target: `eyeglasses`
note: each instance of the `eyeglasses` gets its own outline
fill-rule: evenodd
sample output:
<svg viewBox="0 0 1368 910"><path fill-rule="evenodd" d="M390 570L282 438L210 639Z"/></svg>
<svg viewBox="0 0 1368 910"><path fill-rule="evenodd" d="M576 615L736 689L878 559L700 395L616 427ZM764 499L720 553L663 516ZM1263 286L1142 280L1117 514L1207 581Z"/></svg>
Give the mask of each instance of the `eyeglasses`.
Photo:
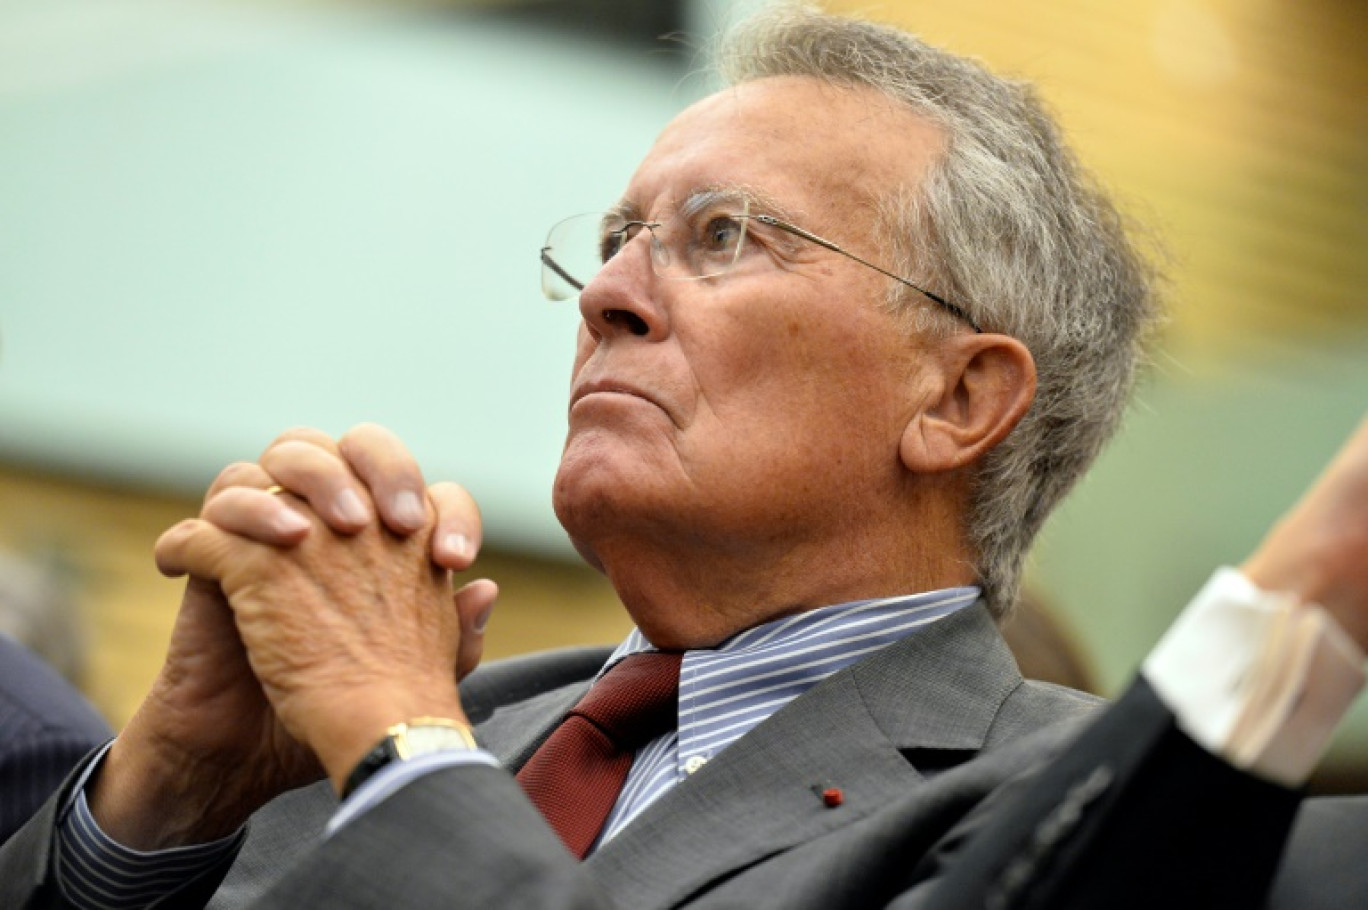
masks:
<svg viewBox="0 0 1368 910"><path fill-rule="evenodd" d="M650 235L650 258L654 273L663 278L675 280L698 280L717 277L734 269L758 245L745 243L753 222L792 235L849 258L913 289L980 333L981 329L964 309L900 276L843 249L840 245L769 214L751 214L746 203L729 199L724 203L690 203L666 220L650 222L630 219L618 213L587 213L564 219L551 228L541 252L543 294L553 301L575 298L611 259L644 230Z"/></svg>

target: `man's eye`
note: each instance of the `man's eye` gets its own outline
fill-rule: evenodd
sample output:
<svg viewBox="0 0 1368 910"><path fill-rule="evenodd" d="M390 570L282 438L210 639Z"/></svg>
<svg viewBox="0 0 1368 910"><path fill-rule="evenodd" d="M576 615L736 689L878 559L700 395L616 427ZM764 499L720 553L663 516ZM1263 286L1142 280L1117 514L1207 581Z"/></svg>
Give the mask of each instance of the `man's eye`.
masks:
<svg viewBox="0 0 1368 910"><path fill-rule="evenodd" d="M599 246L600 261L605 263L619 252L627 241L626 229L607 231L601 235Z"/></svg>
<svg viewBox="0 0 1368 910"><path fill-rule="evenodd" d="M701 240L704 249L710 252L729 252L735 249L742 239L744 229L741 220L731 215L717 215L710 218L704 225Z"/></svg>

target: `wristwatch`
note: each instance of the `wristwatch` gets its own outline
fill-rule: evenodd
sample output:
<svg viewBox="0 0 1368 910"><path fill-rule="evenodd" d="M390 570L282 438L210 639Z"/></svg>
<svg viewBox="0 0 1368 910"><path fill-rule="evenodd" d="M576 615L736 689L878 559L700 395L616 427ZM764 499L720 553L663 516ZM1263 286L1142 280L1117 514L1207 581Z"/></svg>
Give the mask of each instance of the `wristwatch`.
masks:
<svg viewBox="0 0 1368 910"><path fill-rule="evenodd" d="M464 723L444 718L423 716L391 726L377 746L364 756L347 778L340 797L346 799L379 770L393 762L408 760L415 757L436 752L474 750L479 748L470 727Z"/></svg>

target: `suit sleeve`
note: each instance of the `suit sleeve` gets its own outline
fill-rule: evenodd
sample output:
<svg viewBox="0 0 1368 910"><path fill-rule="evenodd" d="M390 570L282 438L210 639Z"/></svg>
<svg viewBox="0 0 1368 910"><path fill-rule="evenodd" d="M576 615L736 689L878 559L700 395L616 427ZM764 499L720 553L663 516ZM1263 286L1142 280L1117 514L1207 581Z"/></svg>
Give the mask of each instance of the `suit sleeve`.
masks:
<svg viewBox="0 0 1368 910"><path fill-rule="evenodd" d="M1050 766L1021 782L1012 795L963 846L924 905L932 910L966 910L986 907L1031 910L1083 908L1263 908L1300 801L1299 792L1255 778L1218 759L1188 738L1146 681L1142 677Z"/></svg>
<svg viewBox="0 0 1368 910"><path fill-rule="evenodd" d="M11 910L76 910L75 906L66 900L57 882L55 865L57 832L64 810L71 802L75 789L85 777L86 767L100 756L102 750L95 750L79 763L59 788L38 811L0 850L0 907ZM223 861L207 871L187 881L172 894L154 906L187 910L204 906L215 893L236 856L233 850Z"/></svg>
<svg viewBox="0 0 1368 910"><path fill-rule="evenodd" d="M368 908L439 907L448 908L526 907L541 910L604 910L612 905L547 826L507 771L483 765L452 767L420 777L329 837L292 869L254 906L259 910L284 910L301 907Z"/></svg>

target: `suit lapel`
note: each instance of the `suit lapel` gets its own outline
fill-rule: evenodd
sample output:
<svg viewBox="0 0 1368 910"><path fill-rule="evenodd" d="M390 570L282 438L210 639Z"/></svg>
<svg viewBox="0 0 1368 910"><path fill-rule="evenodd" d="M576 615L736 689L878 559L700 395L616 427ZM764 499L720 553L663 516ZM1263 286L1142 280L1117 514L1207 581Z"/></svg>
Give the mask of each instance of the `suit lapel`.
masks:
<svg viewBox="0 0 1368 910"><path fill-rule="evenodd" d="M590 679L551 690L513 705L497 709L488 720L476 727L476 736L481 745L494 754L504 767L515 774L589 688Z"/></svg>
<svg viewBox="0 0 1368 910"><path fill-rule="evenodd" d="M920 631L824 681L771 717L660 799L585 863L618 905L636 908L671 908L721 876L866 817L926 779L913 763L919 750L979 750L1000 705L1021 679L986 609L977 604ZM841 789L841 804L828 807L821 793L827 786Z"/></svg>

